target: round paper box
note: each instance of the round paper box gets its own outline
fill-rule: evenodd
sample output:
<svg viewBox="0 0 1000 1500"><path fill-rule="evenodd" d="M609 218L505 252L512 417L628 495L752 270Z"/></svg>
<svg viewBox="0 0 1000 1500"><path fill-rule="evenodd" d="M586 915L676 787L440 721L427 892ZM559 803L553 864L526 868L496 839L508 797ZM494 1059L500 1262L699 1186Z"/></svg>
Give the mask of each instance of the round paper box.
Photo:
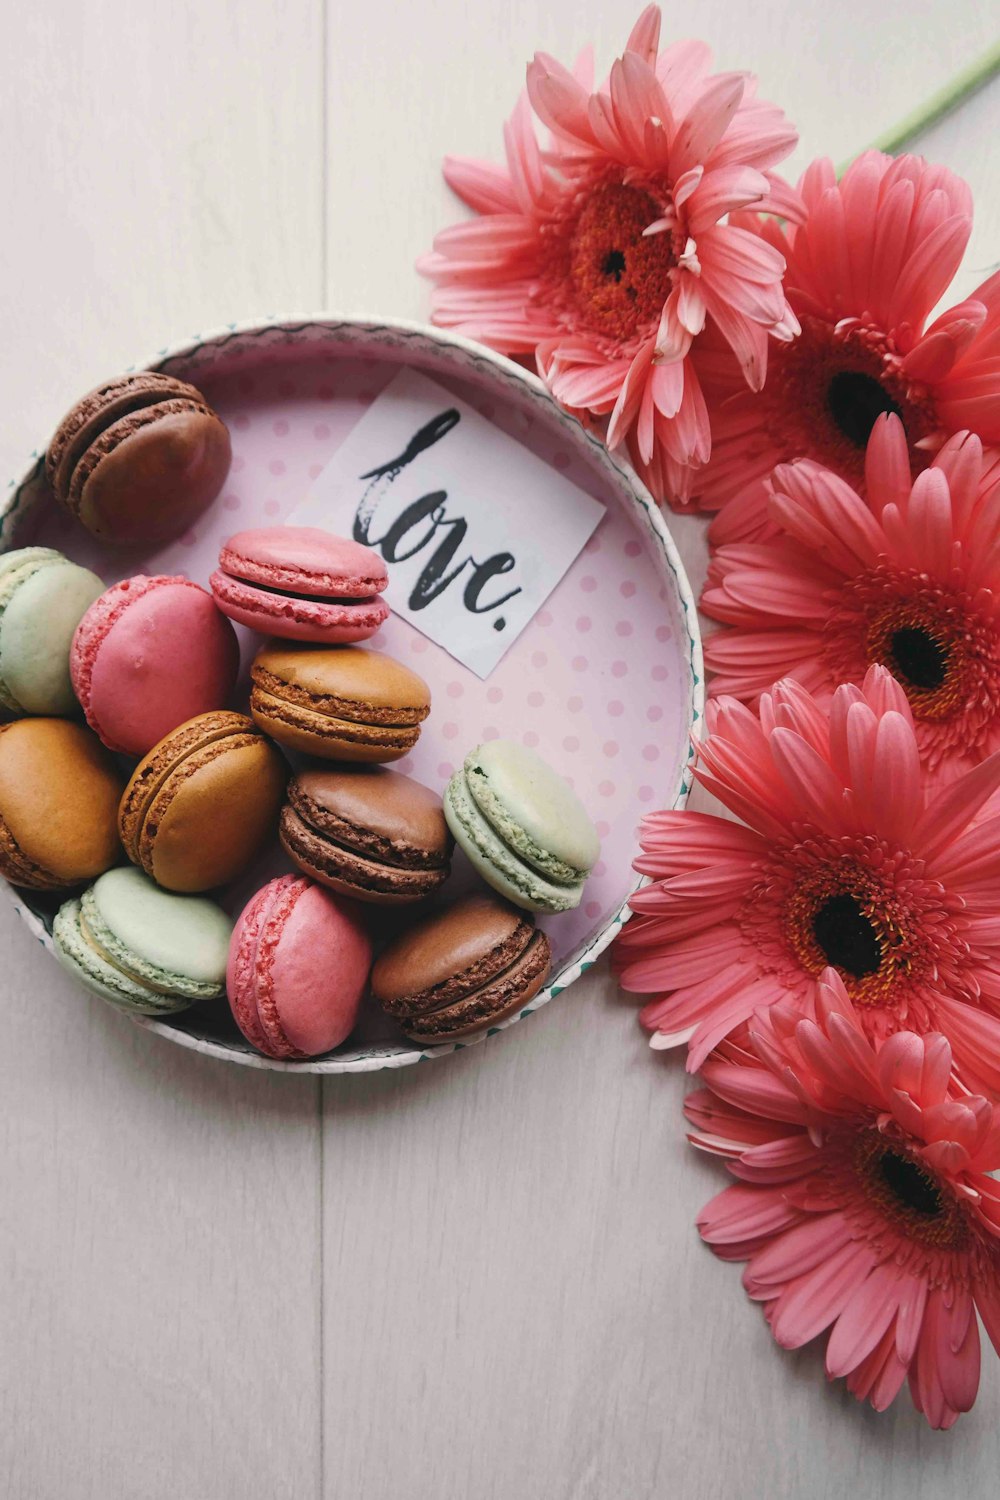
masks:
<svg viewBox="0 0 1000 1500"><path fill-rule="evenodd" d="M541 382L514 363L464 339L421 325L317 318L229 327L160 353L150 366L197 384L230 427L235 461L226 486L213 508L174 544L138 556L105 551L57 507L45 483L41 454L12 490L0 516L0 549L39 543L55 546L111 582L135 572L181 574L206 584L223 537L246 528L295 520L292 511L360 416L404 364L425 372L606 506L606 515L576 561L488 679L482 681L402 619L392 616L374 643L418 671L431 685L433 706L418 745L397 767L440 791L469 748L497 736L518 738L544 755L571 781L598 827L603 849L577 911L541 920L554 949L550 983L506 1027L558 995L592 964L628 918L627 897L642 883L631 870L638 822L646 811L684 806L690 785L691 735L699 730L703 705L701 650L694 599L662 515L643 486L550 398ZM135 1020L175 1042L225 1060L262 1068L334 1073L398 1066L451 1053L464 1043L422 1049L404 1039L369 1002L358 1030L341 1049L321 1059L289 1064L263 1058L250 1050L220 1008L197 1007L174 1018ZM15 891L15 904L43 945L52 949L51 926L58 899ZM220 898L234 914L263 880L287 867L276 852ZM444 895L456 895L474 879L460 857ZM240 629L245 674L257 638ZM466 514L475 497L462 496Z"/></svg>

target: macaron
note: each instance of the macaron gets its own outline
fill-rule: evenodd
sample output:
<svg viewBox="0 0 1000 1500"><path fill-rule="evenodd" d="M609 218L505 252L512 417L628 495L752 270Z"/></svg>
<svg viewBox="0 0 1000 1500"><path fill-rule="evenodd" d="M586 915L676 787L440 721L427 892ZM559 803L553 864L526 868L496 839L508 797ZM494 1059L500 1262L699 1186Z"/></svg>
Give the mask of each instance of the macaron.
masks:
<svg viewBox="0 0 1000 1500"><path fill-rule="evenodd" d="M98 575L73 563L56 550L42 547L29 547L0 554L0 703L12 714L70 715L78 712L70 677L70 646L80 618L105 587Z"/></svg>
<svg viewBox="0 0 1000 1500"><path fill-rule="evenodd" d="M267 646L259 652L252 666L251 714L258 725L279 742L296 751L322 758L356 762L390 762L404 756L418 741L421 723L430 710L430 692L424 680L386 654L357 647L323 648Z"/></svg>
<svg viewBox="0 0 1000 1500"><path fill-rule="evenodd" d="M110 749L141 757L178 725L201 714L223 707L235 684L239 663L239 647L232 624L219 613L209 592L182 576L133 576L110 587L91 605L77 626L70 654L72 684L90 726Z"/></svg>
<svg viewBox="0 0 1000 1500"><path fill-rule="evenodd" d="M221 710L201 715L178 727L155 746L136 767L121 799L118 825L126 854L161 886L175 892L200 892L225 884L241 874L275 830L283 797L287 768L282 757L245 715Z"/></svg>
<svg viewBox="0 0 1000 1500"><path fill-rule="evenodd" d="M279 638L326 644L358 642L373 636L390 612L380 592L388 583L385 565L375 550L316 528L286 526L244 531L229 538L220 551L218 568L209 581L219 608L232 619L259 632Z"/></svg>
<svg viewBox="0 0 1000 1500"><path fill-rule="evenodd" d="M449 782L444 795L444 813L456 841L486 882L517 906L527 910L561 912L578 906L584 883L600 853L599 839L584 807L567 783L536 753L515 741L496 739L473 750Z"/></svg>
<svg viewBox="0 0 1000 1500"><path fill-rule="evenodd" d="M371 990L388 1014L397 1019L410 1038L428 1045L461 1040L520 1011L541 990L550 969L550 947L546 935L534 927L534 919L488 893L472 894L412 927L381 954L371 973Z"/></svg>
<svg viewBox="0 0 1000 1500"><path fill-rule="evenodd" d="M64 902L53 923L55 949L64 966L92 991L124 1011L139 1015L165 1015L182 1011L196 1002L219 998L223 993L232 921L216 903L202 896L171 894L160 889L148 876L131 866L109 870L78 898Z"/></svg>
<svg viewBox="0 0 1000 1500"><path fill-rule="evenodd" d="M376 905L398 905L422 899L440 887L449 875L452 840L438 794L398 772L376 766L304 770L290 781L280 823L280 841L299 870L333 891Z"/></svg>
<svg viewBox="0 0 1000 1500"><path fill-rule="evenodd" d="M46 453L46 477L58 501L97 538L111 545L158 545L182 534L218 495L231 465L231 447L228 429L194 386L158 372L142 371L109 380L77 402L58 427Z"/></svg>
<svg viewBox="0 0 1000 1500"><path fill-rule="evenodd" d="M300 1059L319 1055L339 1045L353 1029L371 965L372 945L355 908L304 878L287 875L270 882L251 899L237 921L230 946L227 973L227 990L234 1019L247 1040L264 1055L281 1059Z"/></svg>
<svg viewBox="0 0 1000 1500"><path fill-rule="evenodd" d="M93 734L78 723L56 718L26 718L0 726L0 873L14 885L43 890L61 890L94 879L115 864L121 853L117 831L117 809L123 782L112 759Z"/></svg>

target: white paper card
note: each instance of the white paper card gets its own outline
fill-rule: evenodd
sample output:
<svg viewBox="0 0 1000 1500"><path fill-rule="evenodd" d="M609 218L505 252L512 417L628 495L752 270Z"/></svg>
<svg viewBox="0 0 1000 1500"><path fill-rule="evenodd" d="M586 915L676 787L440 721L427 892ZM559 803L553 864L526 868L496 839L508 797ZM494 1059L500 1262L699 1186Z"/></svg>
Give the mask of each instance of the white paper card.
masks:
<svg viewBox="0 0 1000 1500"><path fill-rule="evenodd" d="M296 524L315 524L373 546L386 560L390 577L385 596L394 611L483 679L488 676L566 572L604 515L600 504L438 384L415 370L404 369L394 378L353 429L290 518Z"/></svg>

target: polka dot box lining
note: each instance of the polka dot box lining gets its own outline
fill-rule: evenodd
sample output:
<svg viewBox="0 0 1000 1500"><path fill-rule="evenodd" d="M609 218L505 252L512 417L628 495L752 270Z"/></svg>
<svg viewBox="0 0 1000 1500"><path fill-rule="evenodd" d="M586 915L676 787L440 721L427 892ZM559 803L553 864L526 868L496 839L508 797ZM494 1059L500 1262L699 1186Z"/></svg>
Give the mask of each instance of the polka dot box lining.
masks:
<svg viewBox="0 0 1000 1500"><path fill-rule="evenodd" d="M483 682L404 621L392 616L374 643L417 670L432 686L432 711L417 748L397 766L439 791L473 745L500 736L518 738L550 760L572 783L597 825L603 849L578 911L542 920L553 944L553 977L522 1015L555 997L592 964L627 918L626 898L639 882L631 869L638 819L655 808L683 806L690 783L690 734L699 728L702 706L701 657L696 614L688 584L661 515L641 485L553 403L538 380L508 361L466 341L419 325L312 320L233 327L161 353L151 366L196 383L224 418L232 433L235 462L215 507L177 542L152 554L124 557L104 552L53 505L38 460L9 494L0 531L2 548L40 543L57 547L112 581L133 572L182 573L206 584L222 539L236 529L283 521L363 412L404 363L436 379L607 507L607 514L577 560L489 678ZM366 1005L363 1024L338 1052L306 1063L282 1064L251 1053L222 1011L196 1008L173 1019L137 1022L183 1045L250 1066L326 1073L398 1066L452 1052L454 1045L419 1050ZM17 892L19 910L45 946L51 947L52 899ZM284 868L279 850L224 896L234 912L262 880ZM444 899L474 883L464 858L458 856ZM243 630L244 674L257 640Z"/></svg>

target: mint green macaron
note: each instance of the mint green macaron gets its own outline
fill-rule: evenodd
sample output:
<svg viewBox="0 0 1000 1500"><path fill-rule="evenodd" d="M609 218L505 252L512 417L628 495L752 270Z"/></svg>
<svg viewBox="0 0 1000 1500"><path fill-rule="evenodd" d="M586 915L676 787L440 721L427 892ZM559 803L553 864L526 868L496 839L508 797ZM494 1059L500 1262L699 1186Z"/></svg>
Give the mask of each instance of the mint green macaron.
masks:
<svg viewBox="0 0 1000 1500"><path fill-rule="evenodd" d="M89 989L126 1012L143 1015L165 1015L184 1010L196 1001L216 999L223 994L232 922L216 903L202 896L182 895L164 891L139 869L124 866L105 873L80 898L65 902L54 919L53 934L57 954L65 967Z"/></svg>
<svg viewBox="0 0 1000 1500"><path fill-rule="evenodd" d="M537 754L517 742L497 739L473 749L450 781L443 798L445 816L454 837L475 868L492 887L522 909L550 912L570 910L579 904L585 882L600 853L599 839L584 807L569 785Z"/></svg>
<svg viewBox="0 0 1000 1500"><path fill-rule="evenodd" d="M53 548L29 547L0 554L0 702L11 714L65 716L79 711L70 678L70 648L76 627L89 606L104 592L105 584L96 574L72 562Z"/></svg>

